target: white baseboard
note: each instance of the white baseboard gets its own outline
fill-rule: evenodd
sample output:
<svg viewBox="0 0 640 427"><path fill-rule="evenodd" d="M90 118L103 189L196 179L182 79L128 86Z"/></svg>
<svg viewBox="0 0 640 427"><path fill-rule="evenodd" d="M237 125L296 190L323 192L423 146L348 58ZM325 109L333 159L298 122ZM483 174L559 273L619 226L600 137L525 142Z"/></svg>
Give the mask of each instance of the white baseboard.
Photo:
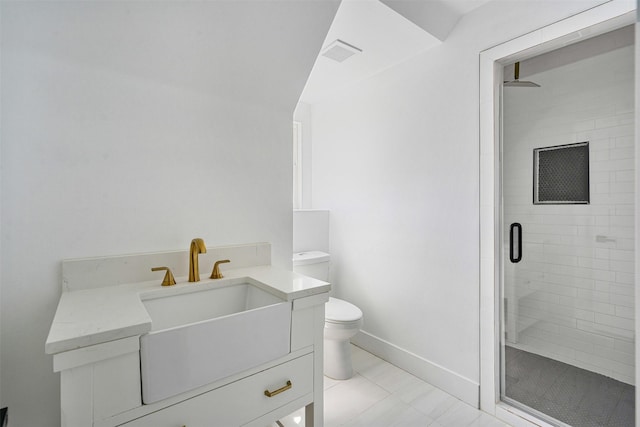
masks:
<svg viewBox="0 0 640 427"><path fill-rule="evenodd" d="M458 374L408 351L364 331L360 331L356 336L351 339L352 343L431 384L472 406L479 409L479 384Z"/></svg>

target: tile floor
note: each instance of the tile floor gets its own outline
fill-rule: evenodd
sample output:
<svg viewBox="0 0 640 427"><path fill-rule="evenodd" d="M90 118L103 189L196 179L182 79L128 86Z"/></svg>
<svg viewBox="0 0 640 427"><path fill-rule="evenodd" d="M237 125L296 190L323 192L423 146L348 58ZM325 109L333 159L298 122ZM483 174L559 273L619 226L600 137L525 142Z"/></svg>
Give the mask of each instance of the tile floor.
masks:
<svg viewBox="0 0 640 427"><path fill-rule="evenodd" d="M625 427L634 425L635 411L635 387L604 376L599 374L541 356L506 346L506 396L549 415L570 425L582 427Z"/></svg>
<svg viewBox="0 0 640 427"><path fill-rule="evenodd" d="M437 427L464 427L468 426L497 427L506 425L495 418L468 405L439 389L363 350L352 345L354 375L350 380L338 381L325 377L324 390L325 408L324 413L325 427L347 426L352 427L420 427L424 426ZM281 426L288 427L304 426L304 411L300 410L279 421Z"/></svg>

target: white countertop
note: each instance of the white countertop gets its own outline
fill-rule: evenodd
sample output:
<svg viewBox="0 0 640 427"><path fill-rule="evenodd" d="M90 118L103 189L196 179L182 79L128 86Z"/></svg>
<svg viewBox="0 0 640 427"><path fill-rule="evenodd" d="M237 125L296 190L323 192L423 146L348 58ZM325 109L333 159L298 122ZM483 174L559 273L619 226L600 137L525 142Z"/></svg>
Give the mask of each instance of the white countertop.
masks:
<svg viewBox="0 0 640 427"><path fill-rule="evenodd" d="M330 291L330 285L325 282L271 266L260 266L225 270L223 279L209 279L207 274L201 275L201 282L189 283L186 277L176 277L177 285L164 287L160 284L162 279L151 281L100 287L100 288L63 292L45 344L46 354L53 354L128 337L141 335L150 331L152 322L142 302L141 297L150 296L156 297L183 292L189 290L214 288L218 285L245 278L277 296L288 301Z"/></svg>

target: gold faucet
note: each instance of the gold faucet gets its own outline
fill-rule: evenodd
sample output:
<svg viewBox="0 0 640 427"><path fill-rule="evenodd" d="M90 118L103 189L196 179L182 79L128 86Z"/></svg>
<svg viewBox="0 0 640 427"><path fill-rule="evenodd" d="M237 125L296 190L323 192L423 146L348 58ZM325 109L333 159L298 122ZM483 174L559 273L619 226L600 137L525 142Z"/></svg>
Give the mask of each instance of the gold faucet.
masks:
<svg viewBox="0 0 640 427"><path fill-rule="evenodd" d="M214 267L212 273L210 277L212 279L219 279L224 277L220 271L219 268L219 264L224 263L228 263L231 261L227 259L225 260L220 260L215 262Z"/></svg>
<svg viewBox="0 0 640 427"><path fill-rule="evenodd" d="M199 273L198 258L198 254L202 253L206 253L206 247L202 238L196 238L192 240L190 247L189 272L189 282L198 282L200 279Z"/></svg>

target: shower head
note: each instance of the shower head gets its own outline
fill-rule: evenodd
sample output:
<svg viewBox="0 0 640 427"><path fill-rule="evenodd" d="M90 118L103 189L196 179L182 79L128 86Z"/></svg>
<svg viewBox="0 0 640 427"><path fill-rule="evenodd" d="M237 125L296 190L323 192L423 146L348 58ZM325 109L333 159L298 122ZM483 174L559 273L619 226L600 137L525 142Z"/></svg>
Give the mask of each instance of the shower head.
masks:
<svg viewBox="0 0 640 427"><path fill-rule="evenodd" d="M540 85L530 81L519 81L519 67L520 63L516 62L514 65L514 81L505 81L503 84L504 87L540 87Z"/></svg>
<svg viewBox="0 0 640 427"><path fill-rule="evenodd" d="M513 80L515 81L510 81L504 82L503 86L506 87L539 87L541 86L531 81L527 81Z"/></svg>

